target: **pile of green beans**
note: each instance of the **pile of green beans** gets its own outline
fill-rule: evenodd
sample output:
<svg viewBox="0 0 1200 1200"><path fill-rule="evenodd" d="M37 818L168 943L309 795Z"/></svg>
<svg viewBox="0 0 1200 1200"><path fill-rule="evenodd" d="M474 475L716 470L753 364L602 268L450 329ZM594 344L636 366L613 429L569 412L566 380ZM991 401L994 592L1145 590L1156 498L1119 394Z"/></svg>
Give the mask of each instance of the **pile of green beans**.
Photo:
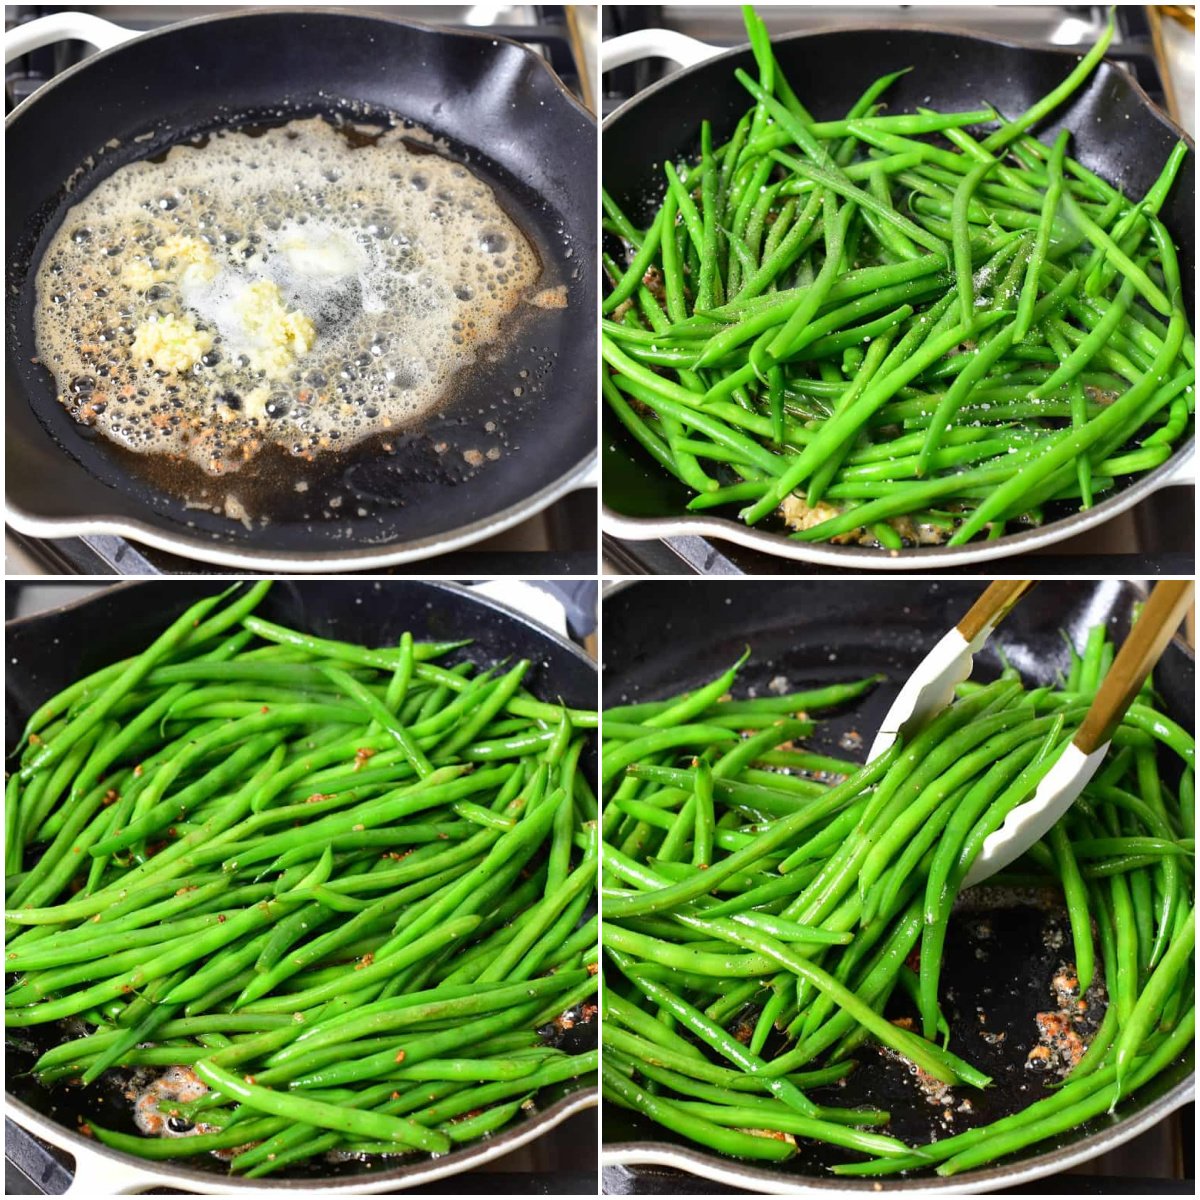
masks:
<svg viewBox="0 0 1200 1200"><path fill-rule="evenodd" d="M1131 707L1097 776L1049 834L988 886L1058 888L1069 917L1080 998L1108 994L1105 1013L1081 1060L1016 1114L919 1147L888 1135L889 1113L823 1106L808 1090L842 1079L882 1047L937 1080L969 1090L990 1084L965 1047L955 1046L938 1000L943 950L953 904L986 837L1031 794L1079 725L1113 656L1100 625L1057 686L1026 689L1011 667L991 684L962 684L957 700L911 738L864 766L795 747L814 728L809 713L851 701L874 682L757 699L732 699L740 663L709 684L678 697L607 709L603 716L602 937L606 961L601 992L604 1097L707 1148L744 1159L785 1162L804 1137L848 1150L835 1173L867 1176L932 1169L949 1176L1004 1157L1105 1113L1187 1052L1194 1036L1194 738L1156 708L1150 684Z"/></svg>
<svg viewBox="0 0 1200 1200"><path fill-rule="evenodd" d="M255 616L269 581L192 605L141 653L82 678L42 705L28 720L6 791L6 1024L10 1031L71 1019L89 1030L46 1050L33 1068L40 1080L91 1083L110 1070L186 1066L209 1090L198 1100L160 1102L160 1112L192 1123L188 1136L142 1137L88 1125L100 1142L154 1160L236 1149L230 1170L256 1178L332 1151L355 1154L440 1153L504 1127L548 1087L592 1075L598 1052L567 1053L547 1028L595 996L598 947L594 901L598 840L597 803L580 763L598 715L539 700L523 686L528 660L481 670L452 643L417 642L406 632L395 647L375 648L309 636Z"/></svg>
<svg viewBox="0 0 1200 1200"><path fill-rule="evenodd" d="M1011 121L992 111L888 113L884 96L903 70L874 81L842 121L816 121L797 97L776 60L763 21L748 7L745 16L759 78L735 72L754 103L719 147L702 121L698 162L664 164L665 192L649 227L639 228L606 192L605 227L627 258L604 257L610 288L603 305L604 398L644 453L695 493L690 511L720 509L753 526L769 518L799 541L859 543L892 551L923 543L961 544L1088 508L1121 480L1160 467L1191 434L1194 411L1194 350L1175 247L1158 216L1188 151L1178 142L1146 196L1134 201L1069 156L1067 130L1049 148L1028 133L1086 82L1110 43L1113 23L1056 90Z"/></svg>

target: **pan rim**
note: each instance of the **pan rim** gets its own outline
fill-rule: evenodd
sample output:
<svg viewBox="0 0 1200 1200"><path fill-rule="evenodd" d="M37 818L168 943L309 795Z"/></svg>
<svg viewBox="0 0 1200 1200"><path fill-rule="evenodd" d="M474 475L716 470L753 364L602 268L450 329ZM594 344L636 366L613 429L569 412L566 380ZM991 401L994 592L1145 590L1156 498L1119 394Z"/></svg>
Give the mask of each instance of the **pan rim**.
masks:
<svg viewBox="0 0 1200 1200"><path fill-rule="evenodd" d="M1168 460L1126 487L1087 510L1081 510L1043 526L1010 533L994 541L974 541L958 547L932 546L891 551L792 540L788 535L749 527L727 517L708 517L685 513L677 516L631 517L616 510L606 499L601 502L601 530L622 540L639 541L694 535L712 537L790 561L802 561L833 567L886 572L949 568L1002 559L1052 545L1103 524L1164 487L1173 486L1170 481L1183 463L1196 454L1195 435Z"/></svg>
<svg viewBox="0 0 1200 1200"><path fill-rule="evenodd" d="M476 543L498 535L536 516L565 495L588 486L599 455L595 446L536 492L521 498L499 512L419 538L393 542L308 552L258 549L159 526L142 519L94 513L50 517L19 505L5 488L4 515L6 523L27 536L56 539L105 535L124 537L165 552L218 566L267 571L308 571L325 574L403 565L462 550ZM430 34L514 47L541 66L554 88L595 133L598 118L575 97L544 57L524 43L480 29L462 29L336 6L305 7L285 6L266 10L240 8L182 20L139 34L116 46L96 52L43 84L5 117L5 130L20 116L31 111L37 100L96 61L136 43L208 24L270 15L305 17L329 15L403 27Z"/></svg>
<svg viewBox="0 0 1200 1200"><path fill-rule="evenodd" d="M457 551L508 530L537 515L557 500L585 487L598 453L594 448L586 457L536 493L499 512L447 532L404 542L346 549L291 553L239 548L239 544L204 540L194 535L164 531L141 520L112 516L44 517L21 508L5 496L4 519L18 532L32 537L57 538L116 535L186 558L217 565L260 571L302 571L325 574L401 565Z"/></svg>
<svg viewBox="0 0 1200 1200"><path fill-rule="evenodd" d="M998 1184L1007 1187L1036 1180L1090 1160L1129 1141L1195 1098L1195 1070L1154 1102L1110 1128L1096 1131L1068 1145L1004 1166L995 1166L948 1177L900 1179L889 1177L885 1187L887 1191L957 1195L982 1193ZM878 1180L792 1175L742 1165L738 1163L663 1142L601 1143L601 1166L648 1164L670 1166L718 1182L769 1193L826 1196L848 1193L875 1193Z"/></svg>
<svg viewBox="0 0 1200 1200"><path fill-rule="evenodd" d="M1196 456L1195 434L1160 466L1094 506L1033 529L1007 534L993 542L977 541L958 547L921 547L890 551L794 541L785 534L758 530L728 518L700 516L684 512L673 516L637 517L620 512L601 496L601 530L621 540L644 541L686 536L710 537L780 558L839 568L886 572L959 567L1008 557L1057 543L1107 522L1165 485L1181 466ZM1073 48L1043 46L1015 38L983 35L950 26L925 24L893 25L858 21L772 36L772 44L811 40L832 35L871 32L889 34L942 34L996 47L1077 60L1079 56ZM671 74L630 97L602 121L602 134L645 99L652 99L672 83L716 63L745 53L751 48L747 41ZM1121 63L1105 57L1098 68L1116 71L1148 114L1196 152L1196 141L1151 99L1134 75Z"/></svg>
<svg viewBox="0 0 1200 1200"><path fill-rule="evenodd" d="M602 583L602 590L599 598L601 606L611 597L631 588L663 582L672 583L690 583L689 577L625 577ZM1168 644L1192 663L1194 669L1197 657L1197 650L1185 641L1181 632L1177 630ZM937 577L915 577L909 580L898 580L894 582L958 583L968 587L978 581L970 577L945 581ZM1117 583L1127 585L1144 598L1149 594L1148 582L1143 579L1116 579ZM823 581L786 577L775 577L768 582L778 585L789 585ZM1054 583L1102 582L1111 577L1077 579L1059 576L1048 578ZM725 582L740 582L737 580L729 580Z"/></svg>
<svg viewBox="0 0 1200 1200"><path fill-rule="evenodd" d="M832 35L864 33L943 35L957 37L987 45L1077 60L1081 57L1074 48L1042 45L1016 38L982 34L954 26L920 23L905 25L853 21L828 26L820 29L795 31L770 37L772 44L815 39ZM643 99L652 97L672 83L722 60L743 54L751 49L750 42L742 42L702 61L680 69L651 84L626 100L602 120L601 129L605 131ZM1153 101L1134 75L1121 63L1105 56L1098 66L1098 70L1106 67L1119 72L1146 108L1194 151L1195 139L1176 123L1172 117Z"/></svg>
<svg viewBox="0 0 1200 1200"><path fill-rule="evenodd" d="M574 1114L599 1106L599 1088L594 1085L573 1089L507 1134L502 1132L441 1157L432 1157L389 1171L318 1181L307 1179L249 1180L180 1168L162 1171L162 1164L111 1149L50 1118L5 1089L4 1109L18 1124L71 1154L76 1147L169 1183L180 1179L206 1187L207 1192L271 1190L305 1190L332 1194L382 1190L377 1185L412 1187L469 1171L541 1137ZM586 666L599 678L599 665L576 643L505 602L475 591L453 580L401 578L376 582L419 586L449 593L532 630ZM110 584L99 590L33 614L5 620L5 630L30 628L40 620L86 607L109 595L160 585L161 580L133 579ZM204 576L182 578L177 582L221 583ZM305 580L283 581L301 584Z"/></svg>
<svg viewBox="0 0 1200 1200"><path fill-rule="evenodd" d="M165 1169L162 1163L118 1151L48 1118L6 1091L4 1095L5 1111L18 1125L69 1154L81 1150L136 1173L140 1184L172 1185L183 1182L192 1185L202 1194L256 1193L265 1190L357 1195L401 1188L406 1189L463 1174L538 1139L575 1114L599 1107L599 1092L595 1086L568 1093L512 1131L508 1137L500 1133L446 1155L371 1174L321 1179L249 1179L173 1166Z"/></svg>
<svg viewBox="0 0 1200 1200"><path fill-rule="evenodd" d="M401 577L373 581L380 586L391 584L406 585L416 584L455 595L478 606L499 612L503 617L517 622L553 642L559 649L567 651L579 662L590 668L599 680L600 665L583 648L570 639L517 609L507 602L473 590L467 585L451 579L435 578L426 579ZM24 630L40 620L84 607L102 597L139 588L162 585L163 579L123 579L110 584L101 579L101 587L92 592L36 613L5 619L5 631L12 629ZM168 583L205 583L222 584L221 580L204 575L173 577ZM330 582L324 579L310 580L301 579L275 580L289 585L307 582ZM372 581L346 579L340 581L352 584ZM252 577L235 583L252 583L257 581ZM62 584L70 581L59 579L51 582Z"/></svg>

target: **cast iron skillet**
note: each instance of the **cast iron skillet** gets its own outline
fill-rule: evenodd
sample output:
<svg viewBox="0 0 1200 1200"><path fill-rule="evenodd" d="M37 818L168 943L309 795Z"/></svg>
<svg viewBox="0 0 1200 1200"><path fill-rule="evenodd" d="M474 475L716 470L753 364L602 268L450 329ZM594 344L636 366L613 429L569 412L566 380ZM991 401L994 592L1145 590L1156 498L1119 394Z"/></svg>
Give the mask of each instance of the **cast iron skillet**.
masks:
<svg viewBox="0 0 1200 1200"><path fill-rule="evenodd" d="M885 97L890 111L904 112L926 104L947 111L971 109L988 102L1004 115L1018 115L1063 80L1076 60L1075 53L932 29L875 27L773 37L775 54L800 97L819 120L842 117L874 78L907 66L914 69L894 83ZM722 538L771 554L844 568L911 570L915 564L943 568L1031 551L1094 527L1177 477L1194 456L1194 438L1163 465L1085 512L1062 516L1039 528L957 548L934 547L890 552L864 548L798 542L762 526L746 527L730 509L688 515L686 504L692 493L652 461L603 405L603 525L608 534L630 540L692 535ZM603 184L636 224L646 224L659 202L663 185L662 162L698 156L700 119L712 121L714 144L727 140L751 100L732 75L737 66L758 77L751 50L744 46L683 69L639 93L609 117L603 127ZM1073 99L1033 132L1045 142L1065 127L1072 131L1071 153L1077 160L1136 199L1156 179L1174 143L1187 136L1155 106L1126 70L1105 61ZM1195 258L1195 154L1187 158L1160 216L1178 246L1185 298L1192 313Z"/></svg>
<svg viewBox="0 0 1200 1200"><path fill-rule="evenodd" d="M582 481L595 447L595 122L533 50L483 33L448 31L348 11L271 9L203 17L144 35L87 59L41 88L12 114L7 124L7 518L16 528L41 537L114 531L177 553L229 565L263 569L346 570L409 561L478 541L530 516ZM318 463L302 495L288 481L272 495L271 523L251 528L183 502L146 478L144 459L117 451L73 420L56 400L50 373L33 362L34 275L41 253L71 203L115 169L207 129L318 114L364 120L390 113L408 119L446 140L451 154L487 182L536 247L545 268L539 286L566 285L567 307L548 311L524 304L475 369L463 373L443 410L401 434ZM462 455L499 448L499 460L472 470Z"/></svg>
<svg viewBox="0 0 1200 1200"><path fill-rule="evenodd" d="M644 582L616 588L604 600L603 704L607 706L675 694L719 674L749 646L753 654L740 675L737 695L752 687L765 695L772 679L783 676L790 691L884 672L889 677L862 702L824 721L816 745L845 758L838 741L851 729L862 735L861 757L900 685L935 641L957 622L981 589L982 584L878 580L805 582ZM1036 1012L1047 1008L1052 972L1071 950L1047 950L1046 929L1063 930L1065 915L1056 898L1040 897L1038 904L974 901L952 920L941 993L955 1049L982 1067L996 1082L983 1092L955 1087L956 1102L969 1096L978 1119L991 1120L1028 1104L1026 1060ZM1106 620L1118 641L1124 637L1139 589L1123 581L1079 583L1042 582L1011 612L976 662L975 679L996 678L1002 654L1029 681L1050 682L1069 665L1061 630L1081 647L1089 626ZM624 1165L635 1179L673 1167L744 1190L780 1193L872 1192L872 1181L832 1178L822 1168L839 1157L807 1147L786 1167L760 1167L710 1153L619 1107L603 1106L603 1165ZM1103 1119L993 1166L953 1177L885 1178L885 1189L948 1194L988 1192L1055 1173L1122 1143L1185 1103L1194 1092L1192 1054ZM831 1105L872 1102L892 1113L891 1131L912 1142L966 1129L973 1117L958 1115L943 1124L942 1105L928 1105L903 1068L866 1050L845 1087L813 1091ZM1195 665L1193 655L1177 640L1168 649L1153 676L1169 713L1187 729L1195 728ZM987 1011L987 1028L1007 1035L997 1046L980 1039L976 1005ZM1178 770L1164 754L1163 769L1178 779ZM892 1016L911 1012L901 1000ZM672 1181L671 1191L696 1190Z"/></svg>
<svg viewBox="0 0 1200 1200"><path fill-rule="evenodd" d="M103 1081L85 1091L40 1087L24 1072L32 1063L31 1053L6 1048L6 1110L13 1119L77 1159L73 1189L90 1196L143 1191L152 1186L181 1186L193 1192L220 1194L266 1188L357 1194L399 1190L475 1168L540 1136L574 1113L596 1105L596 1089L573 1080L544 1090L537 1098L537 1111L506 1131L443 1156L312 1165L262 1180L248 1181L231 1177L212 1155L191 1163L152 1163L109 1149L77 1132L77 1124L89 1114L107 1127L136 1133L121 1087ZM483 666L526 657L532 662L526 684L535 695L589 709L596 704L596 667L576 646L505 606L450 583L403 580L369 581L278 582L258 610L262 616L323 636L394 646L405 629L419 639L472 639L472 646L447 657L448 664L466 656ZM75 678L137 650L196 600L227 585L219 582L159 581L118 585L76 604L7 623L6 726L14 738L31 710ZM596 1040L593 1022L575 1025L584 1050ZM589 746L584 768L595 778L595 751Z"/></svg>

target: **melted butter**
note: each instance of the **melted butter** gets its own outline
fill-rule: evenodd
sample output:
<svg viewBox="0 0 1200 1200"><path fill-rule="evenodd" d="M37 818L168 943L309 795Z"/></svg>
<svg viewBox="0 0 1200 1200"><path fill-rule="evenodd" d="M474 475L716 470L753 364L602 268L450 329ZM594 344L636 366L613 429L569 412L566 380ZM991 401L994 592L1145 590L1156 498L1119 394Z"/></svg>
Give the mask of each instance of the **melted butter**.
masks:
<svg viewBox="0 0 1200 1200"><path fill-rule="evenodd" d="M235 470L271 443L306 459L405 426L444 401L455 374L473 363L480 349L497 339L503 318L535 293L541 269L536 253L487 186L462 166L405 144L414 131L391 130L356 144L316 117L273 128L258 136L230 130L212 135L203 146L176 146L161 160L132 163L113 173L69 211L38 267L36 333L40 357L56 378L60 401L80 420L132 451L188 457L211 475Z"/></svg>

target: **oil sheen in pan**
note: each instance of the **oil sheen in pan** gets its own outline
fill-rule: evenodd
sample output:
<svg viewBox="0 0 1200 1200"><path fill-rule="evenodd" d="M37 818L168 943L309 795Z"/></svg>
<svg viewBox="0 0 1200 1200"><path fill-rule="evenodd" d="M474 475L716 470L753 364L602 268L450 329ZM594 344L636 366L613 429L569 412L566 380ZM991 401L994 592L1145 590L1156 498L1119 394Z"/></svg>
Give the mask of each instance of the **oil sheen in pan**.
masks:
<svg viewBox="0 0 1200 1200"><path fill-rule="evenodd" d="M1054 891L984 888L959 899L949 923L940 991L942 1010L950 1031L949 1048L992 1077L988 1089L943 1085L869 1039L847 1052L857 1065L841 1082L805 1090L819 1105L884 1109L891 1119L881 1130L914 1146L950 1137L1024 1110L1063 1078L1068 1065L1080 1057L1092 1039L1108 1005L1101 963L1086 996L1079 996L1068 915ZM858 1157L823 1142L797 1138L798 1154L779 1170L791 1174L827 1178L830 1166ZM891 1021L920 1029L915 1006L902 988L896 988L883 1012ZM661 1140L662 1131L640 1119L625 1125L626 1114L620 1114L615 1140ZM931 1177L931 1170L906 1171L905 1177ZM767 1057L782 1043L774 1034ZM744 1018L751 1025L758 1012L749 1009ZM1087 1131L1102 1124L1103 1119L1082 1127Z"/></svg>
<svg viewBox="0 0 1200 1200"><path fill-rule="evenodd" d="M37 334L40 355L55 377L59 399L78 420L112 443L127 466L190 502L242 519L280 511L280 493L305 490L295 468L368 446L388 452L388 439L444 405L461 377L505 332L505 319L522 304L553 305L557 292L544 286L537 252L488 187L412 124L381 129L309 118L277 126L223 130L114 172L68 212L37 270ZM502 451L496 446L462 450L467 469L479 468Z"/></svg>

